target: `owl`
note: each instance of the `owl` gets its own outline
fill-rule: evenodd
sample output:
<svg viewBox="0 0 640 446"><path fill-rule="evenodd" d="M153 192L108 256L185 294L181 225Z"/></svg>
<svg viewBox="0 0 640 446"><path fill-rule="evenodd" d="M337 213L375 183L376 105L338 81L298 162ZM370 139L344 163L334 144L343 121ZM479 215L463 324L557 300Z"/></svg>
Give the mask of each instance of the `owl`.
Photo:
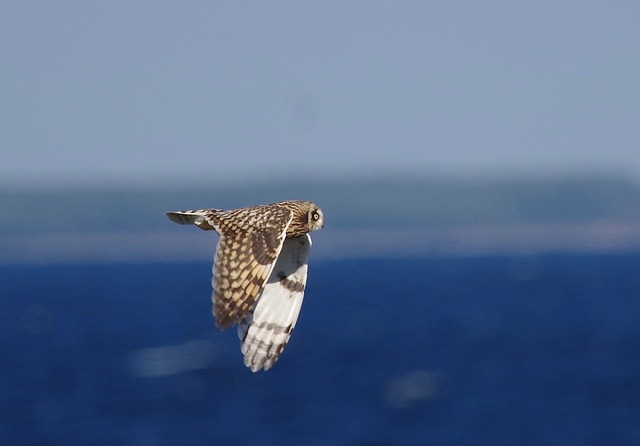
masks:
<svg viewBox="0 0 640 446"><path fill-rule="evenodd" d="M231 210L208 209L167 212L169 219L180 224L193 224L204 230L214 230L220 235L214 259L212 286L213 313L217 324L221 329L237 325L245 365L255 372L261 369L268 370L278 360L294 328L302 303L306 283L309 252L312 243L309 233L324 227L324 217L320 208L312 202L294 200Z"/></svg>

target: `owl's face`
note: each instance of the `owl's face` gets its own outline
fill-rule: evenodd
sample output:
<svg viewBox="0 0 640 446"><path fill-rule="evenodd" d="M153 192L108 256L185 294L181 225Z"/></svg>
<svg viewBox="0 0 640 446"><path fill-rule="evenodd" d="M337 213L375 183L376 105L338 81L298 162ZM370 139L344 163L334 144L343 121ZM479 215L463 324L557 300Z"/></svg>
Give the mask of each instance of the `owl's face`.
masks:
<svg viewBox="0 0 640 446"><path fill-rule="evenodd" d="M312 204L311 208L308 212L307 219L309 228L309 232L320 229L324 228L324 217L321 209L316 205Z"/></svg>
<svg viewBox="0 0 640 446"><path fill-rule="evenodd" d="M312 202L299 200L295 200L277 203L276 205L283 206L293 211L294 215L292 220L287 230L287 237L298 237L315 230L321 229L324 225L324 217L320 208Z"/></svg>

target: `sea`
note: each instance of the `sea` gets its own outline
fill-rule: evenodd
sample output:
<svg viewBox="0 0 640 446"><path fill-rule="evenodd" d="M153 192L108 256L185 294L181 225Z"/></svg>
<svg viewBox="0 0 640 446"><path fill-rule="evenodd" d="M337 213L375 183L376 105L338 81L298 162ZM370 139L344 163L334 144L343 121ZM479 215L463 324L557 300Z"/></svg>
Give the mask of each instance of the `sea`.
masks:
<svg viewBox="0 0 640 446"><path fill-rule="evenodd" d="M304 304L295 331L280 360L268 371L253 373L244 366L235 329L218 330L211 314L211 262L137 262L0 265L0 445L113 445L150 446L181 445L441 445L566 445L640 445L640 253L448 256L394 258L314 259L312 254Z"/></svg>

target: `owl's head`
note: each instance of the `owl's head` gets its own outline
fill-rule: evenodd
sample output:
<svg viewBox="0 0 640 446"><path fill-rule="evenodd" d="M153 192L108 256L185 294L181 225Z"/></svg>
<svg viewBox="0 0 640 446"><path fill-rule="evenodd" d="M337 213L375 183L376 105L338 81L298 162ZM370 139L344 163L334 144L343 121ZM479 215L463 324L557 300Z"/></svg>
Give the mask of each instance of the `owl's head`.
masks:
<svg viewBox="0 0 640 446"><path fill-rule="evenodd" d="M324 226L324 216L322 210L318 206L313 203L310 203L310 208L307 214L307 219L310 232L311 231L322 229Z"/></svg>
<svg viewBox="0 0 640 446"><path fill-rule="evenodd" d="M292 237L303 235L309 232L323 228L324 224L324 216L322 211L316 204L309 201L297 200L293 200L279 203L278 204L286 207L292 210L294 214L293 219L287 231L287 236Z"/></svg>

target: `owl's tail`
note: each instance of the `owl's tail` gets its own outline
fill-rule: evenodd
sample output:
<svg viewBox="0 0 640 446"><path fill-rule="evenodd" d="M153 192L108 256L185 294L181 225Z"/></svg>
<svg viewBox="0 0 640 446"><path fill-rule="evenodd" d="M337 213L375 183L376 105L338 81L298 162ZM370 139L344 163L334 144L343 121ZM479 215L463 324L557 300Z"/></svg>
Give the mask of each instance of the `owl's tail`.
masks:
<svg viewBox="0 0 640 446"><path fill-rule="evenodd" d="M215 229L211 222L207 217L215 213L218 210L212 209L205 209L203 210L196 210L174 211L166 213L167 217L172 221L179 224L190 224L195 225L204 230L213 230Z"/></svg>

